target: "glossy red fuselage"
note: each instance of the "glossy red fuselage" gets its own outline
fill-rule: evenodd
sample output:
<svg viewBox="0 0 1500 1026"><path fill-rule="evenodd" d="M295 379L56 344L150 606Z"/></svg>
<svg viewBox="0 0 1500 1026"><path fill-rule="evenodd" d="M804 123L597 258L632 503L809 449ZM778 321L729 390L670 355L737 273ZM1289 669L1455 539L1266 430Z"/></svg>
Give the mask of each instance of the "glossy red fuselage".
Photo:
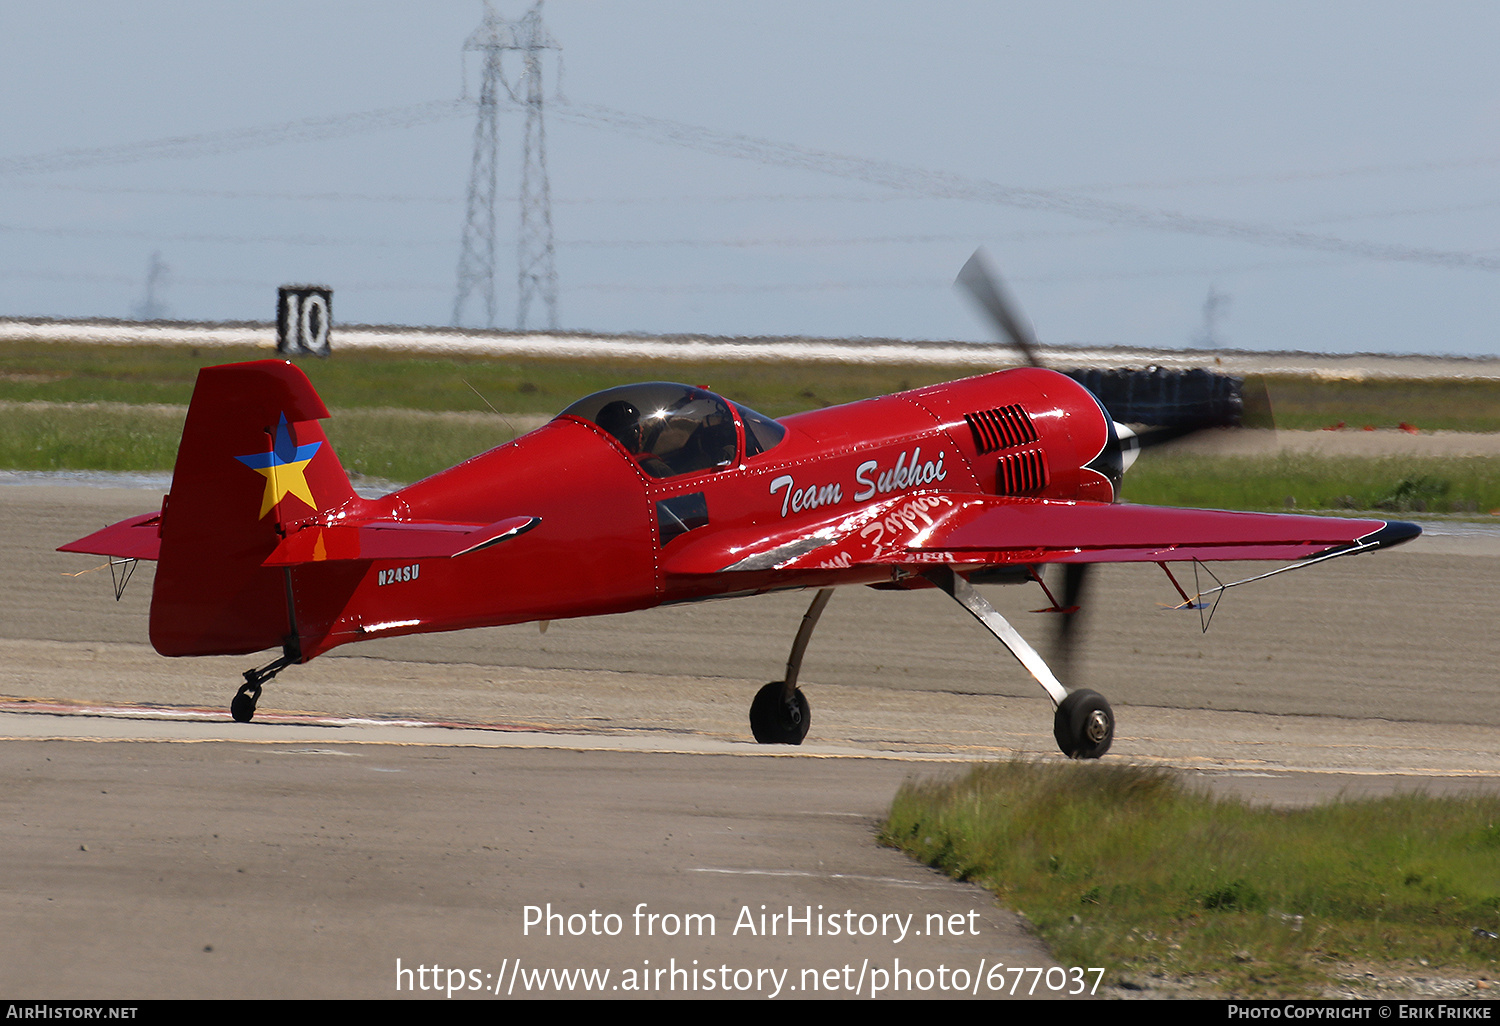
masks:
<svg viewBox="0 0 1500 1026"><path fill-rule="evenodd" d="M289 533L350 520L494 522L522 515L540 521L522 537L454 558L306 563L289 568L301 655L305 659L341 644L368 638L624 612L664 604L779 589L888 581L891 569L868 565L840 567L835 556L814 569L736 564L737 554L761 552L781 539L796 539L833 520L893 508L895 530L920 529L921 497L930 493L1004 494L1061 500L1114 501L1110 477L1089 468L1111 440L1111 424L1091 394L1070 379L1050 371L1020 368L787 417L785 437L766 451L746 457L746 426L736 413L737 455L724 466L666 477L652 477L620 442L590 421L566 415L515 441L377 500L352 499L285 524ZM707 513L663 530L674 509ZM919 519L903 511L899 501L909 497Z"/></svg>

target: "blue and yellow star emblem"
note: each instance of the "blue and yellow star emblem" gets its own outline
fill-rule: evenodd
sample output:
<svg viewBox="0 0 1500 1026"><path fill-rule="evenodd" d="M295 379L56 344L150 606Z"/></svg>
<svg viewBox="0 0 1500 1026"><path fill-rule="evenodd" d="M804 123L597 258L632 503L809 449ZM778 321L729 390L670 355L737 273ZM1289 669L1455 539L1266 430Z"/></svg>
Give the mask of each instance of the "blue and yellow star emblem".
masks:
<svg viewBox="0 0 1500 1026"><path fill-rule="evenodd" d="M306 467L321 446L321 441L297 446L285 414L282 413L271 451L240 456L235 459L266 477L266 484L259 516L263 518L269 512L289 493L316 511L318 507L305 476Z"/></svg>

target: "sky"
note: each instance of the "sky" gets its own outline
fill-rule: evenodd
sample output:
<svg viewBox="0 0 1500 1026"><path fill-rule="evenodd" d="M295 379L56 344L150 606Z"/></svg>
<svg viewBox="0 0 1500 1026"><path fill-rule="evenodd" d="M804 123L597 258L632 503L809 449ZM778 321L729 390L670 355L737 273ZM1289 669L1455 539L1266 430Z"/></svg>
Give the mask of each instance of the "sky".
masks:
<svg viewBox="0 0 1500 1026"><path fill-rule="evenodd" d="M546 152L563 331L986 340L989 330L951 284L969 254L984 245L1044 343L1356 352L1500 354L1500 6L1493 3L1283 0L1130 3L766 0L740 5L663 0L547 0L541 17L561 51L544 55ZM316 282L332 286L334 323L452 325L474 140L480 57L462 50L486 11L475 1L6 2L0 19L0 317L136 317L151 294L160 314L191 321L272 320L278 284ZM508 103L499 118L497 328L519 327L516 264L523 114ZM530 3L495 0L497 15L518 20ZM484 306L471 298L462 321L484 327ZM546 309L533 302L526 327L546 327ZM153 258L165 268L148 291Z"/></svg>

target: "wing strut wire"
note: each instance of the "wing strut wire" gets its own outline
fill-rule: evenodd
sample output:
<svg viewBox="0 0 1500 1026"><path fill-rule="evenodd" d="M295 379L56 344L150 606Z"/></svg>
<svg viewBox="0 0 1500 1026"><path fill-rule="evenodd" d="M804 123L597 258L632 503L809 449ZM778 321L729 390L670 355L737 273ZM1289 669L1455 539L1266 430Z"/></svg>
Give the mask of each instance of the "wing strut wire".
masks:
<svg viewBox="0 0 1500 1026"><path fill-rule="evenodd" d="M1028 569L1031 579L1040 586L1051 604L1049 608L1031 610L1035 613L1048 613L1069 614L1079 612L1079 605L1073 605L1065 607L1059 602L1036 569L1033 567Z"/></svg>
<svg viewBox="0 0 1500 1026"><path fill-rule="evenodd" d="M123 558L117 559L112 556L108 559L116 601L119 602L139 560L135 558Z"/></svg>
<svg viewBox="0 0 1500 1026"><path fill-rule="evenodd" d="M1214 614L1227 588L1206 564L1194 560L1193 565L1198 601L1194 604L1200 613L1201 632L1206 634ZM1214 580L1217 586L1209 592L1215 595L1212 605L1204 601L1205 594L1200 585L1200 571ZM1234 583L1248 583L1247 580Z"/></svg>
<svg viewBox="0 0 1500 1026"><path fill-rule="evenodd" d="M1219 579L1206 564L1196 559L1192 560L1194 572L1196 594L1190 598L1182 588L1165 562L1157 562L1184 601L1172 609L1195 609L1199 611L1202 631L1206 633L1219 603L1228 589L1242 585L1257 582L1289 571L1303 569L1330 559L1359 553L1382 547L1379 542L1364 542L1332 551L1226 584ZM1200 572L1213 579L1215 587L1203 589L1200 583ZM1206 600L1213 595L1212 604Z"/></svg>
<svg viewBox="0 0 1500 1026"><path fill-rule="evenodd" d="M1200 611L1200 621L1202 632L1206 633L1218 604L1226 587L1202 561L1192 560L1195 583L1195 597L1189 597L1165 562L1157 563L1183 600L1179 605L1164 607L1176 610L1194 609ZM1200 570L1214 580L1218 587L1205 592L1201 589ZM1217 594L1211 607L1204 599L1205 594Z"/></svg>

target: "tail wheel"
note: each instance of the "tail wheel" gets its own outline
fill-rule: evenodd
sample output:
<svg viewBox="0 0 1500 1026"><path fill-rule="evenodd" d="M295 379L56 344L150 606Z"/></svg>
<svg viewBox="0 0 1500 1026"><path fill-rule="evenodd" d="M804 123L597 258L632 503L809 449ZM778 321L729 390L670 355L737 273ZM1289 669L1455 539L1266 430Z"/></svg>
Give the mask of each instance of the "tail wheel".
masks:
<svg viewBox="0 0 1500 1026"><path fill-rule="evenodd" d="M247 683L238 690L231 703L231 714L234 721L246 724L252 720L262 689L258 683Z"/></svg>
<svg viewBox="0 0 1500 1026"><path fill-rule="evenodd" d="M810 704L800 689L795 689L791 698L787 699L785 683L779 681L770 683L761 688L753 700L750 711L751 729L757 743L800 745L807 734L810 726Z"/></svg>
<svg viewBox="0 0 1500 1026"><path fill-rule="evenodd" d="M1058 706L1055 713L1054 734L1060 749L1068 758L1083 759L1095 759L1105 754L1111 746L1114 730L1114 716L1109 704L1099 693L1086 689L1079 689L1069 694Z"/></svg>

